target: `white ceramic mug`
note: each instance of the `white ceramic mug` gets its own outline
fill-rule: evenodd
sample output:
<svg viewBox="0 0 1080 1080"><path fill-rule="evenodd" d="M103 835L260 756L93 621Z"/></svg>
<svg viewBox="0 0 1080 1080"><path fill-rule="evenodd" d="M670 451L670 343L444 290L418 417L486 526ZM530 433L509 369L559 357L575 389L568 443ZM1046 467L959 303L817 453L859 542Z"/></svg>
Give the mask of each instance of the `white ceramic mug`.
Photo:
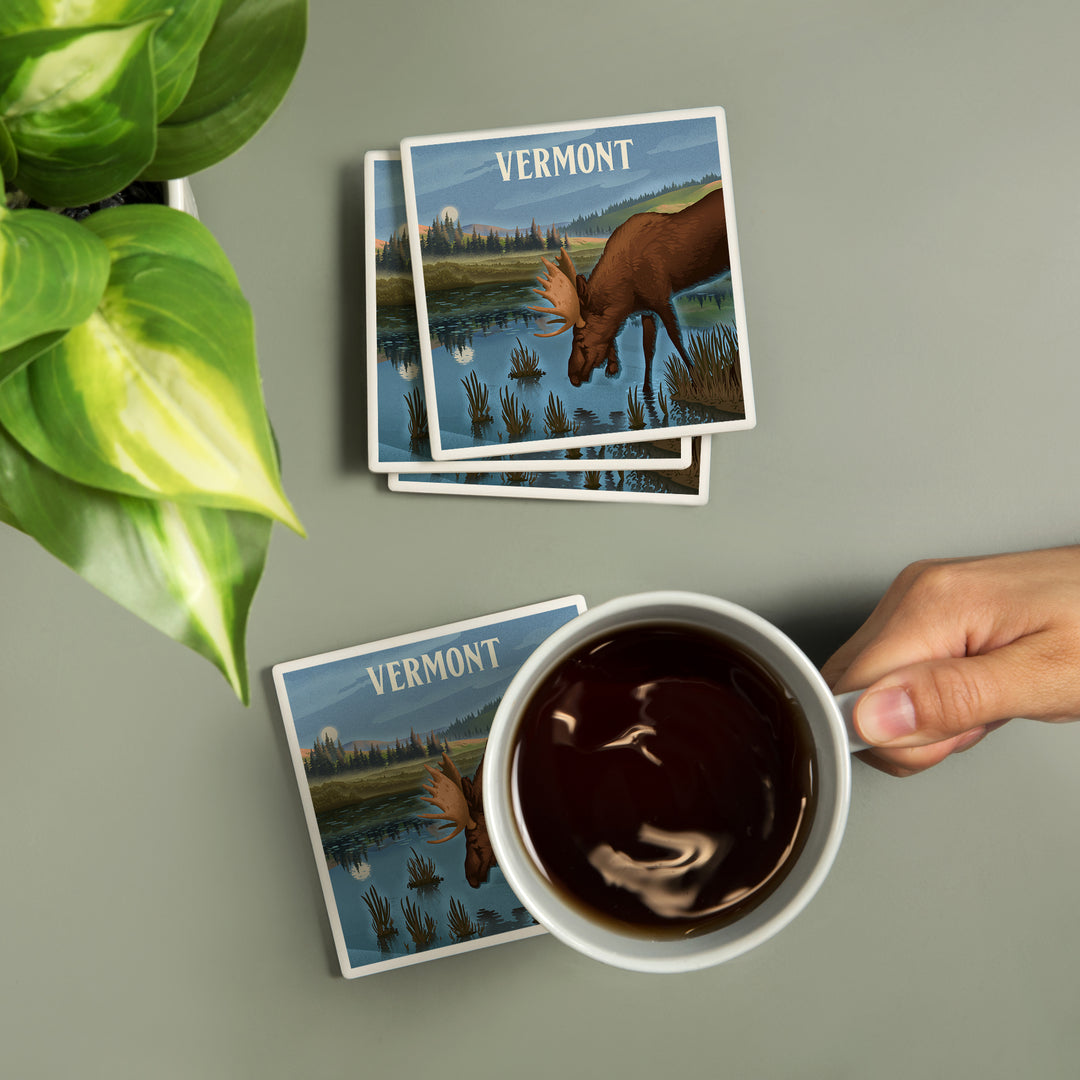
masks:
<svg viewBox="0 0 1080 1080"><path fill-rule="evenodd" d="M767 940L789 923L809 903L830 870L843 835L849 807L852 751L866 747L854 733L850 714L859 692L835 697L811 661L782 631L751 611L725 600L689 592L664 591L629 595L603 604L568 622L543 642L516 673L505 693L494 718L485 753L483 795L486 823L497 861L514 892L536 920L560 940L590 957L622 968L648 972L680 972L702 968L728 960ZM608 921L602 922L564 901L532 859L517 823L512 782L512 768L518 725L533 692L550 672L586 642L613 631L652 623L703 628L739 644L775 675L801 704L810 727L817 763L816 811L806 843L790 871L775 891L733 923L697 935L650 938L640 933L621 933Z"/></svg>

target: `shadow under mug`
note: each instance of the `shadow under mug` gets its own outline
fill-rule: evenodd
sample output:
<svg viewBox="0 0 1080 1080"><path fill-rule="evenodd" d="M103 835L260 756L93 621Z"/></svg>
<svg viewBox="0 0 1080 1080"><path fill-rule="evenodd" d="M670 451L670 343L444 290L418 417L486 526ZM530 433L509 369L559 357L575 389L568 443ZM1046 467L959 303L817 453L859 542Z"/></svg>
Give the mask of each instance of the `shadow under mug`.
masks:
<svg viewBox="0 0 1080 1080"><path fill-rule="evenodd" d="M861 691L835 697L814 665L791 639L768 621L735 603L693 592L663 591L624 596L595 607L570 621L541 643L513 677L497 709L485 751L483 796L486 824L497 861L515 894L537 921L562 942L599 961L630 970L673 973L700 969L731 959L766 941L793 920L812 899L830 870L844 833L850 800L852 752L866 747L855 734L850 714ZM638 932L622 932L563 899L537 865L517 824L512 776L518 727L533 692L555 668L586 642L611 632L649 624L683 625L716 633L751 653L784 684L804 710L814 745L817 767L816 811L805 845L781 884L761 902L732 923L694 935L651 938Z"/></svg>

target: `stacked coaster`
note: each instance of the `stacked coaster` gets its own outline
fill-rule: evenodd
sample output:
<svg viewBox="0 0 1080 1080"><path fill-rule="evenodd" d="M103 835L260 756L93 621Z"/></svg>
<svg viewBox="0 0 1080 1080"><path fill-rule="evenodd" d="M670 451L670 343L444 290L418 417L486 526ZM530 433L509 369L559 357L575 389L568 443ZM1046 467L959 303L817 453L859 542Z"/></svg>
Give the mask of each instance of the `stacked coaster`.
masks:
<svg viewBox="0 0 1080 1080"><path fill-rule="evenodd" d="M724 113L719 107L402 140L400 151L372 151L365 154L367 343L370 469L387 475L391 491L701 505L708 499L712 434L753 428L755 419Z"/></svg>

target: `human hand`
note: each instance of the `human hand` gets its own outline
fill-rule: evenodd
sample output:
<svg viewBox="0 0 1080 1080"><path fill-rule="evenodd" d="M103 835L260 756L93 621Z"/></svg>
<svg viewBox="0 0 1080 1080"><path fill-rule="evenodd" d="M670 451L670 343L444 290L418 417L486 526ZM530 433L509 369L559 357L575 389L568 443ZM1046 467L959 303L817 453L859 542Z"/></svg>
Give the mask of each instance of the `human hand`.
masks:
<svg viewBox="0 0 1080 1080"><path fill-rule="evenodd" d="M836 693L867 688L855 705L854 722L860 736L874 748L859 755L870 764L899 777L914 774L976 744L990 731L1016 716L1056 722L1080 717L1080 545L1060 548L960 560L928 560L908 566L896 579L865 623L823 666L823 676Z"/></svg>

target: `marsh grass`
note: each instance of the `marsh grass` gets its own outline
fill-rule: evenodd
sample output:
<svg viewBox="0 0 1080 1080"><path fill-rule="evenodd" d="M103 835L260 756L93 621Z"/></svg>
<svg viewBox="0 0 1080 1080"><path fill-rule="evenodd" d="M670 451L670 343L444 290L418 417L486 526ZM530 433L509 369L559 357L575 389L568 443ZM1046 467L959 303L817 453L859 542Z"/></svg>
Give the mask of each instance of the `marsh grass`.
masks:
<svg viewBox="0 0 1080 1080"><path fill-rule="evenodd" d="M428 420L424 398L420 391L419 387L415 387L404 397L409 413L408 429L410 438L414 440L426 439L429 435Z"/></svg>
<svg viewBox="0 0 1080 1080"><path fill-rule="evenodd" d="M545 408L543 421L546 433L552 436L575 434L579 425L575 422L572 423L567 415L564 405L560 398L556 397L553 392L549 392L549 396Z"/></svg>
<svg viewBox="0 0 1080 1080"><path fill-rule="evenodd" d="M414 793L430 778L425 769L426 758L414 758L378 767L344 772L316 782L309 778L309 789L315 813L321 814L333 810L408 792ZM460 768L474 769L482 753L482 747L476 751L470 742L451 740L451 753Z"/></svg>
<svg viewBox="0 0 1080 1080"><path fill-rule="evenodd" d="M373 930L381 943L398 934L398 930L394 924L390 911L390 901L381 896L373 885L362 896L363 901L367 907L371 916Z"/></svg>
<svg viewBox="0 0 1080 1080"><path fill-rule="evenodd" d="M436 888L445 879L436 873L436 866L433 860L418 854L414 849L410 848L412 854L407 864L409 874L408 887L424 891Z"/></svg>
<svg viewBox="0 0 1080 1080"><path fill-rule="evenodd" d="M515 394L504 387L500 391L500 400L503 422L507 432L511 439L520 438L530 430L532 419L532 414L524 405L518 402Z"/></svg>
<svg viewBox="0 0 1080 1080"><path fill-rule="evenodd" d="M483 284L534 283L540 267L537 250L503 252L496 255L480 255L472 254L425 256L423 260L424 287L427 292L470 287ZM587 276L601 255L607 238L575 238L569 246L577 271Z"/></svg>
<svg viewBox="0 0 1080 1080"><path fill-rule="evenodd" d="M427 948L434 941L437 934L437 922L428 914L422 913L416 905L407 897L399 901L405 920L406 927L417 949Z"/></svg>
<svg viewBox="0 0 1080 1080"><path fill-rule="evenodd" d="M484 424L493 421L490 411L488 387L479 380L476 374L473 370L467 379L461 380L467 395L470 419L474 425Z"/></svg>
<svg viewBox="0 0 1080 1080"><path fill-rule="evenodd" d="M642 430L646 427L645 408L644 403L639 399L637 386L633 385L628 389L627 398L627 416L630 430Z"/></svg>
<svg viewBox="0 0 1080 1080"><path fill-rule="evenodd" d="M510 355L511 365L509 377L515 379L539 379L547 373L540 369L540 358L538 353L525 347L518 338L516 348L512 350Z"/></svg>
<svg viewBox="0 0 1080 1080"><path fill-rule="evenodd" d="M693 380L678 354L669 355L663 379L671 399L702 404L736 413L744 411L743 391L737 337L734 328L721 324L704 333L689 335L686 342L687 351L694 364Z"/></svg>
<svg viewBox="0 0 1080 1080"><path fill-rule="evenodd" d="M479 933L479 926L472 921L462 904L455 898L451 897L447 919L450 932L456 940L463 940L475 936Z"/></svg>

